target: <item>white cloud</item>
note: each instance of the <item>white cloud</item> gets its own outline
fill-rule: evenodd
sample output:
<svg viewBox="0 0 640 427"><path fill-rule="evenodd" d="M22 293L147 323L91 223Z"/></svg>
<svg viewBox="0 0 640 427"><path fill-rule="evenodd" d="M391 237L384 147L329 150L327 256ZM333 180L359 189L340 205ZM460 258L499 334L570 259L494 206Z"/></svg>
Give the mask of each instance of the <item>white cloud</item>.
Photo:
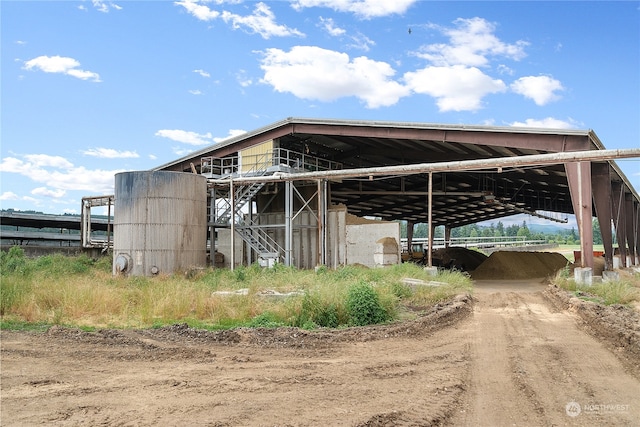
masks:
<svg viewBox="0 0 640 427"><path fill-rule="evenodd" d="M502 41L494 35L495 25L481 18L476 17L468 19L459 18L454 21L455 28L445 28L433 25L431 27L437 29L450 39L447 43L431 44L423 47L416 55L437 66L463 65L477 67L485 67L489 65L489 57L505 57L515 60L519 60L526 56L524 49L529 44L524 41L518 41L512 45Z"/></svg>
<svg viewBox="0 0 640 427"><path fill-rule="evenodd" d="M537 105L542 106L561 98L556 92L564 90L561 82L549 76L541 75L543 76L533 76L521 77L509 86L514 92L524 96L533 100Z"/></svg>
<svg viewBox="0 0 640 427"><path fill-rule="evenodd" d="M577 127L575 121L571 120L565 121L549 117L542 119L527 119L523 122L513 122L509 126L518 127L540 128L563 129L574 129Z"/></svg>
<svg viewBox="0 0 640 427"><path fill-rule="evenodd" d="M175 155L182 157L188 155L196 150L188 148L186 148L182 146L178 147L172 147L172 150Z"/></svg>
<svg viewBox="0 0 640 427"><path fill-rule="evenodd" d="M189 13L198 19L202 21L210 21L215 19L220 16L220 12L211 9L207 6L198 2L198 0L184 0L175 2L174 4L184 7L187 11Z"/></svg>
<svg viewBox="0 0 640 427"><path fill-rule="evenodd" d="M10 191L9 191L1 193L0 196L0 200L19 200L19 196L17 194Z"/></svg>
<svg viewBox="0 0 640 427"><path fill-rule="evenodd" d="M24 63L24 69L29 70L39 69L40 70L47 73L59 73L69 75L84 80L92 80L95 82L100 82L100 75L94 72L82 70L77 68L81 64L76 60L70 57L52 56L40 56Z"/></svg>
<svg viewBox="0 0 640 427"><path fill-rule="evenodd" d="M202 92L199 90L189 90L189 94L190 93L193 95L202 95Z"/></svg>
<svg viewBox="0 0 640 427"><path fill-rule="evenodd" d="M208 78L210 77L210 73L207 72L201 69L195 69L197 70L193 70L193 72L198 74L203 77Z"/></svg>
<svg viewBox="0 0 640 427"><path fill-rule="evenodd" d="M444 67L428 67L418 71L405 73L404 78L408 86L413 92L429 95L436 98L440 112L453 111L475 111L482 108L482 98L488 94L506 91L506 86L502 80L493 79L475 67L467 67L459 65Z"/></svg>
<svg viewBox="0 0 640 427"><path fill-rule="evenodd" d="M246 132L245 130L235 129L230 129L229 132L228 136L224 137L215 137L213 138L214 142L218 143L231 138L247 133Z"/></svg>
<svg viewBox="0 0 640 427"><path fill-rule="evenodd" d="M46 187L39 187L32 190L30 194L37 196L41 196L53 198L60 198L65 196L66 192L66 191L61 189L53 190Z"/></svg>
<svg viewBox="0 0 640 427"><path fill-rule="evenodd" d="M319 27L323 28L328 34L334 37L343 35L347 32L344 29L337 27L335 23L332 18L327 18L319 17Z"/></svg>
<svg viewBox="0 0 640 427"><path fill-rule="evenodd" d="M104 148L95 148L82 151L82 154L89 156L101 158L107 158L111 159L118 158L137 158L140 156L134 151L118 151L114 149Z"/></svg>
<svg viewBox="0 0 640 427"><path fill-rule="evenodd" d="M123 8L122 7L118 5L111 2L107 2L100 0L92 0L92 3L94 7L95 8L99 11L104 13L108 13L111 9L121 10Z"/></svg>
<svg viewBox="0 0 640 427"><path fill-rule="evenodd" d="M278 92L289 92L299 98L324 101L331 101L344 97L354 96L364 101L367 108L374 108L396 104L401 97L408 95L408 89L392 79L395 72L388 63L371 60L365 57L359 57L351 60L347 54L324 49L313 46L295 46L288 52L273 48L267 50L261 62L264 75L262 82L269 84Z"/></svg>
<svg viewBox="0 0 640 427"><path fill-rule="evenodd" d="M28 160L29 163L34 165L39 168L46 167L51 167L65 169L69 169L73 167L73 164L66 159L60 156L54 156L43 154L32 154L23 156Z"/></svg>
<svg viewBox="0 0 640 427"><path fill-rule="evenodd" d="M247 87L251 85L253 82L251 78L247 76L247 75L246 71L241 69L236 74L236 79L239 84L243 87Z"/></svg>
<svg viewBox="0 0 640 427"><path fill-rule="evenodd" d="M503 64L499 64L501 65L498 65L497 70L499 74L513 75L514 74L514 70L507 66Z"/></svg>
<svg viewBox="0 0 640 427"><path fill-rule="evenodd" d="M0 171L7 173L17 173L35 182L41 183L54 190L83 191L92 193L105 194L113 192L114 175L124 170L103 170L97 169L89 170L84 167L77 167L67 160L59 156L52 156L41 154L24 155L24 159L9 157L3 158L0 164Z"/></svg>
<svg viewBox="0 0 640 427"><path fill-rule="evenodd" d="M297 10L313 7L323 7L330 8L337 11L352 13L361 18L368 19L396 14L404 14L417 0L319 0L297 0L292 3L292 7Z"/></svg>
<svg viewBox="0 0 640 427"><path fill-rule="evenodd" d="M222 18L225 22L230 23L234 29L245 28L251 33L257 33L265 39L268 39L273 36L281 37L286 36L304 36L304 34L296 29L290 28L284 25L277 25L275 16L269 7L265 3L259 2L251 15L242 16L226 11L222 11Z"/></svg>
<svg viewBox="0 0 640 427"><path fill-rule="evenodd" d="M180 130L160 130L154 135L170 139L174 141L183 143L191 145L205 145L210 144L214 141L211 133L201 134L196 133L196 132Z"/></svg>
<svg viewBox="0 0 640 427"><path fill-rule="evenodd" d="M256 4L252 14L244 16L233 13L225 10L221 12L211 9L205 4L206 0L201 1L197 0L183 0L173 3L183 7L189 13L201 21L211 21L220 18L226 23L231 24L234 29L243 29L251 33L258 34L267 40L273 36L281 37L288 36L304 36L304 34L296 29L289 28L285 25L277 24L275 16L267 4L260 2ZM216 1L219 4L224 2Z"/></svg>
<svg viewBox="0 0 640 427"><path fill-rule="evenodd" d="M351 36L352 43L349 43L347 47L362 50L366 52L370 51L370 46L374 46L376 43L365 35L358 33L357 35Z"/></svg>

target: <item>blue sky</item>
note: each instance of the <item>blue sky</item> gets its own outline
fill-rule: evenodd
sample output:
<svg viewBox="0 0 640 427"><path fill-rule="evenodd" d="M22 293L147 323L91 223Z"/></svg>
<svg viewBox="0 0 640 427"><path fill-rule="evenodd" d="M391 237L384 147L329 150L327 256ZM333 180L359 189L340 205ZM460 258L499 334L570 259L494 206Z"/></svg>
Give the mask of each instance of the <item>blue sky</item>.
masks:
<svg viewBox="0 0 640 427"><path fill-rule="evenodd" d="M79 213L81 197L112 194L115 172L153 168L223 139L289 117L382 120L439 123L593 129L607 148L634 148L640 146L640 2L482 2L440 2L405 0L192 1L4 1L0 1L1 25L1 130L0 205L3 209L34 210L50 213ZM640 158L617 162L637 190L640 186Z"/></svg>

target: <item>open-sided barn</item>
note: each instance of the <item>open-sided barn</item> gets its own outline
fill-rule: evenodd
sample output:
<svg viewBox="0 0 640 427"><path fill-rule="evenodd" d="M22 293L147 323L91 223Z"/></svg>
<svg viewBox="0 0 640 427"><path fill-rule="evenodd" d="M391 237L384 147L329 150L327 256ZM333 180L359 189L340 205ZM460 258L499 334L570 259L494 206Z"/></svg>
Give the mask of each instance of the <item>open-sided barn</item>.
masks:
<svg viewBox="0 0 640 427"><path fill-rule="evenodd" d="M277 260L302 267L348 263L341 248L356 244L337 229L349 223L364 227L367 223L350 217L374 217L384 221L402 220L445 227L445 236L453 227L525 213L559 219L568 214L576 214L586 267L592 265L592 217L597 216L601 224L613 224L623 262L635 263L640 239L640 198L613 159L639 156L638 150L607 150L592 130L563 130L393 122L333 120L289 118L206 148L154 169L158 171L193 172L207 176L209 185L209 227L218 233L219 249L235 262ZM603 233L607 265L612 264L613 244L611 233ZM242 240L246 251L238 249ZM367 251L376 251L370 244Z"/></svg>

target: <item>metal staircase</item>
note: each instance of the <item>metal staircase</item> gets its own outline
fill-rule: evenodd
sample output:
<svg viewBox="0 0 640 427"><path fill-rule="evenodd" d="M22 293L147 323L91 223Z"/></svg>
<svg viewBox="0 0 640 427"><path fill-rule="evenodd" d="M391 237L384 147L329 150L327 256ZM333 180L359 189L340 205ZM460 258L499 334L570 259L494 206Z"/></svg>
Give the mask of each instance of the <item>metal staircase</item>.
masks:
<svg viewBox="0 0 640 427"><path fill-rule="evenodd" d="M214 224L220 226L228 226L233 216L237 217L242 215L241 211L261 190L266 184L264 183L255 183L245 186L240 186L235 189L234 194L235 208L231 205L230 198L227 201L221 212L215 212Z"/></svg>
<svg viewBox="0 0 640 427"><path fill-rule="evenodd" d="M281 258L284 250L263 228L251 221L246 221L245 223L236 225L235 229L245 242L258 254L259 262L262 266L271 266L276 262L282 262Z"/></svg>
<svg viewBox="0 0 640 427"><path fill-rule="evenodd" d="M248 245L258 254L261 264L270 265L274 262L280 262L284 250L262 227L242 212L243 208L259 193L266 184L264 183L256 183L249 185L240 187L235 189L235 210L228 199L219 213L214 214L213 226L229 227L233 216L235 221L234 226L235 230L244 241Z"/></svg>
<svg viewBox="0 0 640 427"><path fill-rule="evenodd" d="M267 184L263 182L246 185L235 186L233 193L233 204L231 200L230 189L222 193L219 201L220 205L214 208L211 225L221 227L229 227L233 220L235 230L245 243L258 254L259 262L265 266L271 266L276 262L280 262L284 249L258 224L243 211L244 209ZM269 152L260 154L251 160L251 167L242 173L246 176L263 176L269 174L269 169L273 164L273 154ZM233 176L238 174L241 165L237 160L209 158L205 160L213 174L217 171L221 175Z"/></svg>
<svg viewBox="0 0 640 427"><path fill-rule="evenodd" d="M208 178L213 190L209 225L213 227L230 227L233 223L233 228L248 246L258 254L258 261L263 266L271 266L276 262L280 262L284 260L285 249L281 246L267 233L267 229L273 229L274 225L259 224L253 216L248 214L245 208L261 191L267 183L261 182L245 185L231 186L227 180L242 176L266 176L277 172L294 173L323 170L342 169L342 164L307 154L280 148L276 148L254 154L245 153L241 155L221 158L213 157L205 157L201 158L200 173ZM228 182L216 184L220 179ZM233 198L231 193L233 187Z"/></svg>

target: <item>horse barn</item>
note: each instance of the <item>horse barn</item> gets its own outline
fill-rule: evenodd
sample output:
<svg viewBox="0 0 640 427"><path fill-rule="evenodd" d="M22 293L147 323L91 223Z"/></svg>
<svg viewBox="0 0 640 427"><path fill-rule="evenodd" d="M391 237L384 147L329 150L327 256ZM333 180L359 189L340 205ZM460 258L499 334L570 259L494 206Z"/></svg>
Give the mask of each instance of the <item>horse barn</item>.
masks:
<svg viewBox="0 0 640 427"><path fill-rule="evenodd" d="M191 265L208 263L227 268L257 262L266 267L277 262L300 268L333 267L349 264L382 265L400 262L400 220L407 221L408 239L412 239L413 224L426 223L432 229L443 225L448 242L452 228L522 213L564 222L568 213L576 215L581 245L582 267L593 267L593 242L592 217L597 217L600 224L611 224L618 240L614 251L612 233L604 233L605 269L614 269L614 253L623 267L637 265L640 252L640 197L616 164L614 159L640 157L640 149L607 150L592 130L564 130L394 122L289 118L202 149L150 171L116 174L114 224L114 270L132 272L132 264L144 267L140 274L155 274L168 268L162 261L144 259L144 253L164 248L184 256ZM175 233L150 241L148 236L156 232L127 229L142 224L150 225L167 222L175 224ZM132 236L147 236L142 244L131 242ZM143 207L136 206L135 192L145 200Z"/></svg>

